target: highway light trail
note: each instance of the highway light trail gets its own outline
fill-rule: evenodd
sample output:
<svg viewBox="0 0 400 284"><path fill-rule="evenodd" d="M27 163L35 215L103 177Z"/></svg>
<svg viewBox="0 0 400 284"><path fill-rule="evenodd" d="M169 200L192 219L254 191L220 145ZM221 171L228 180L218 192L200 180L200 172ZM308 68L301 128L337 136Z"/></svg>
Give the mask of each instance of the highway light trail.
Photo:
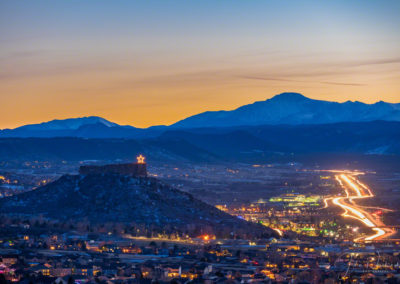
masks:
<svg viewBox="0 0 400 284"><path fill-rule="evenodd" d="M282 237L283 236L283 232L279 229L277 228L272 229L275 230L279 235L280 236Z"/></svg>
<svg viewBox="0 0 400 284"><path fill-rule="evenodd" d="M325 207L326 209L329 205L329 201L331 200L333 204L343 209L342 216L355 219L374 231L373 235L357 238L353 241L373 241L386 239L396 233L395 229L387 228L386 226L379 218L374 216L364 209L369 208L378 208L384 210L390 210L384 208L359 206L355 201L356 199L371 198L375 196L370 189L364 184L359 181L355 176L359 175L361 173L356 171L353 175L351 172L345 172L341 171L335 177L341 187L345 190L346 196L329 197L324 199Z"/></svg>
<svg viewBox="0 0 400 284"><path fill-rule="evenodd" d="M385 230L384 230L380 228L373 228L373 230L377 232L376 234L365 238L366 241L370 241L374 239L378 238L385 235L386 234Z"/></svg>
<svg viewBox="0 0 400 284"><path fill-rule="evenodd" d="M340 177L343 180L357 193L357 196L361 197L363 196L359 187L350 180L345 174L341 174Z"/></svg>
<svg viewBox="0 0 400 284"><path fill-rule="evenodd" d="M326 207L327 209L329 205L328 201L334 199L332 197L330 198L326 198L323 200L324 204L324 208L323 206L324 210Z"/></svg>
<svg viewBox="0 0 400 284"><path fill-rule="evenodd" d="M375 227L374 223L370 220L362 213L353 207L351 206L349 206L341 202L342 200L346 198L340 197L333 199L333 203L345 209L345 213L342 215L346 217L351 217L357 219L362 222L367 226L373 228L371 227ZM354 215L349 214L347 213L350 212Z"/></svg>

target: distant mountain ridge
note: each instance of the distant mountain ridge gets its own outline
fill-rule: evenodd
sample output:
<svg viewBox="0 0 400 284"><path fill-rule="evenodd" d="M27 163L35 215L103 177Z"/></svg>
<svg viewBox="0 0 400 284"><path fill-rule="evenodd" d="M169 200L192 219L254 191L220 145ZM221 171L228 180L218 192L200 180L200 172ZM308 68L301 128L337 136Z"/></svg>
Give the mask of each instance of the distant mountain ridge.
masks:
<svg viewBox="0 0 400 284"><path fill-rule="evenodd" d="M120 125L109 121L103 118L95 116L88 116L90 117L72 118L62 120L58 119L50 121L37 124L24 125L13 130L21 129L33 131L34 130L42 131L47 130L65 130L69 129L71 130L75 130L85 125L101 124L107 127L115 127Z"/></svg>
<svg viewBox="0 0 400 284"><path fill-rule="evenodd" d="M367 104L356 101L355 102L349 101L342 103L310 99L298 93L282 93L264 101L259 101L252 104L242 106L234 110L228 111L210 111L201 113L182 120L172 125L173 127L186 128L213 127L225 127L251 125L266 125L287 124L291 125L308 124L322 124L344 122L362 122L378 120L391 121L400 121L400 104L394 104L382 102L378 102L374 104Z"/></svg>
<svg viewBox="0 0 400 284"><path fill-rule="evenodd" d="M73 118L62 120L54 120L47 122L22 126L17 128L0 130L0 138L11 137L70 137L93 138L144 138L155 137L168 130L213 127L228 127L274 125L284 124L289 125L309 125L330 124L344 122L366 122L379 120L384 121L400 121L400 103L394 104L381 101L373 104L367 104L356 101L349 101L342 103L310 99L298 93L282 93L264 101L255 102L230 111L210 111L191 116L168 126L155 126L147 128L137 128L128 125L123 126L96 116Z"/></svg>
<svg viewBox="0 0 400 284"><path fill-rule="evenodd" d="M120 138L92 139L72 137L38 138L6 138L0 139L0 161L33 160L56 160L71 161L94 160L128 160L141 153L153 160L162 161L188 161L199 162L236 161L265 162L275 157L278 159L286 157L291 160L293 155L333 153L395 155L400 156L400 122L390 121L374 121L370 122L351 122L315 125L275 125L181 129L171 129L157 136L143 139L134 139Z"/></svg>
<svg viewBox="0 0 400 284"><path fill-rule="evenodd" d="M41 137L45 138L54 137L71 137L94 138L114 138L135 137L139 135L145 136L145 132L152 133L151 128L147 131L127 125L123 126L100 117L94 116L88 116L90 117L69 118L71 119L58 120L58 119L43 123L26 125L13 129L8 129L0 130L0 137L20 137L24 138L29 137Z"/></svg>

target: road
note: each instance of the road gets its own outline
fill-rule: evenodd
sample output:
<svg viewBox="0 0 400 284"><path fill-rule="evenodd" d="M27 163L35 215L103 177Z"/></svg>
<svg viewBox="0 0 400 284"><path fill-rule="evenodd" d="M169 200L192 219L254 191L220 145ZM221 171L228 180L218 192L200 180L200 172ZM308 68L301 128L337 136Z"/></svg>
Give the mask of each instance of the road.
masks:
<svg viewBox="0 0 400 284"><path fill-rule="evenodd" d="M388 209L377 207L371 207L361 206L356 203L357 199L373 198L374 196L373 192L364 184L359 181L356 176L361 173L357 172L351 173L341 173L334 176L346 194L346 196L340 196L325 198L324 200L325 208L329 207L330 202L335 205L343 209L342 217L357 219L362 225L371 229L372 234L354 239L354 241L360 242L361 241L371 242L372 241L387 240L397 232L392 228L387 227L381 220L378 215L372 214L368 211L377 210L387 211Z"/></svg>

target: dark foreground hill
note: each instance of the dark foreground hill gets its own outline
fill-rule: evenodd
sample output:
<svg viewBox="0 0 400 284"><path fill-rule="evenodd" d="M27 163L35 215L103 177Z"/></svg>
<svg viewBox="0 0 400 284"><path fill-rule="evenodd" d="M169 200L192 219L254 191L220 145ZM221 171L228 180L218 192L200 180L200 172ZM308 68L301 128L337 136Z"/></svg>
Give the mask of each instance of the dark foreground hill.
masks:
<svg viewBox="0 0 400 284"><path fill-rule="evenodd" d="M9 215L40 216L53 220L58 220L62 222L87 222L91 224L118 223L144 226L159 231L171 231L184 232L192 236L205 232L212 233L222 237L227 237L232 234L237 235L250 235L255 237L268 236L272 230L261 225L250 223L232 216L221 211L212 206L194 198L190 194L180 191L151 178L136 178L114 174L91 174L89 175L65 175L56 181L32 191L9 197L0 200L0 213Z"/></svg>

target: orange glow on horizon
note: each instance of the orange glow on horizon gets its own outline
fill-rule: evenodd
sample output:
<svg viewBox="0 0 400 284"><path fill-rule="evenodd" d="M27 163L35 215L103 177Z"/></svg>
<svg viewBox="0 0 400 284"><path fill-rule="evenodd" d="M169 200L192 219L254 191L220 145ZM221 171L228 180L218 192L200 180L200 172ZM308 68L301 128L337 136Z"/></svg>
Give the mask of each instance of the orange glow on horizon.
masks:
<svg viewBox="0 0 400 284"><path fill-rule="evenodd" d="M141 128L159 125L169 125L188 117L206 111L232 110L244 105L265 100L285 91L280 88L267 93L262 86L248 89L244 88L229 89L218 92L218 96L206 90L186 91L194 94L190 98L184 95L185 91L180 91L181 94L172 94L169 90L159 91L160 96L150 95L146 98L130 98L125 94L118 94L97 96L77 93L72 95L62 96L55 99L53 95L47 94L41 94L40 100L30 96L26 97L22 90L14 97L24 97L21 101L10 99L2 102L3 109L0 115L0 129L13 128L28 124L33 124L45 122L55 119L63 119L90 116L99 116L121 125L130 125ZM319 90L300 92L309 98L342 102L348 99L344 96L326 95L318 96ZM377 99L367 100L363 97L353 96L354 99L373 104ZM386 101L398 102L400 99L394 95ZM375 93L369 91L369 96L375 99ZM247 95L249 90L253 92L251 97ZM288 90L298 90L294 87ZM5 88L0 87L0 91Z"/></svg>
<svg viewBox="0 0 400 284"><path fill-rule="evenodd" d="M40 1L27 1L30 5L22 5L17 1L4 1L1 6L0 95L0 129L10 128L57 119L98 116L119 124L141 127L172 124L187 117L206 111L229 110L258 101L262 101L284 92L297 92L313 99L341 102L349 100L373 103L381 100L392 103L400 102L399 18L397 1L383 5L374 0L367 5L360 0L350 4L346 1L294 1L289 5L283 1L245 1L233 4L228 1L178 1L173 5L168 1L122 1L117 5L112 1L104 1L77 6L68 0L50 4ZM303 15L301 20L293 15Z"/></svg>

